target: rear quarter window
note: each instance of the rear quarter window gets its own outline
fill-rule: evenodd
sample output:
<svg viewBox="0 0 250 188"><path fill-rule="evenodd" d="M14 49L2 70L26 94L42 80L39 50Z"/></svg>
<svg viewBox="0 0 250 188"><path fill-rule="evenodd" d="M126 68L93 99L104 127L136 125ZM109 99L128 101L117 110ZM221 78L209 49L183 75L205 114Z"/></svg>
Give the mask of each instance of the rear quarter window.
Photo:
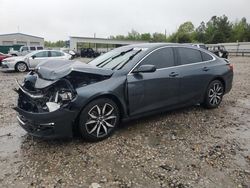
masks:
<svg viewBox="0 0 250 188"><path fill-rule="evenodd" d="M201 53L203 61L208 61L213 60L213 57L207 53L201 51Z"/></svg>

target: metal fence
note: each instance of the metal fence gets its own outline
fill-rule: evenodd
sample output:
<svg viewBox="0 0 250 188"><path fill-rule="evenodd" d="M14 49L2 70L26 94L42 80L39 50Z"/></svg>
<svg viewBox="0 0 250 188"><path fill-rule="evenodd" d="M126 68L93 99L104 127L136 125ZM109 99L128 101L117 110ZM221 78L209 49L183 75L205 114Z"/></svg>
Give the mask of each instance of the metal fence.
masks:
<svg viewBox="0 0 250 188"><path fill-rule="evenodd" d="M238 42L236 43L227 43L211 44L207 44L208 47L210 47L218 45L223 45L229 53L229 55L240 56L250 56L250 42Z"/></svg>

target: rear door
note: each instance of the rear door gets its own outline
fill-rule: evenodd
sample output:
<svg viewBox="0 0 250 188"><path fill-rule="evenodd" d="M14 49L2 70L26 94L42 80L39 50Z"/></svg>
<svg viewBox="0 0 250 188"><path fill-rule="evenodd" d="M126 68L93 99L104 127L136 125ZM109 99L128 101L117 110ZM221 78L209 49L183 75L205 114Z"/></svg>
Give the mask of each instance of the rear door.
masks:
<svg viewBox="0 0 250 188"><path fill-rule="evenodd" d="M36 53L31 57L29 59L30 68L35 68L39 63L43 61L48 60L49 56L49 55L48 51L41 51L37 53Z"/></svg>
<svg viewBox="0 0 250 188"><path fill-rule="evenodd" d="M144 65L155 65L157 69L155 72L149 73L130 73L127 77L128 91L129 105L130 115L135 115L174 105L178 103L179 80L178 75L177 69L175 67L175 55L173 49L170 47L166 47L155 50L141 61L137 67Z"/></svg>
<svg viewBox="0 0 250 188"><path fill-rule="evenodd" d="M211 78L211 62L214 58L212 56L198 49L189 48L185 47L176 47L175 50L177 51L178 57L180 84L180 103L184 104L187 103L187 104L191 103L200 102L200 101L204 95L205 90Z"/></svg>

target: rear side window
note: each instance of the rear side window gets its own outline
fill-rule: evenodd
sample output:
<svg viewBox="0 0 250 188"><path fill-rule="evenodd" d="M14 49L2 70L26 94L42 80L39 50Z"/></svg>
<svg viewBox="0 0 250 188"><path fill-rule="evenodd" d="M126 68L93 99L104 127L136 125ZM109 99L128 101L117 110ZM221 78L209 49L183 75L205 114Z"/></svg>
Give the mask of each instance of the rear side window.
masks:
<svg viewBox="0 0 250 188"><path fill-rule="evenodd" d="M57 57L62 56L64 55L60 52L55 51L51 51L51 57Z"/></svg>
<svg viewBox="0 0 250 188"><path fill-rule="evenodd" d="M169 47L165 48L163 48L155 51L144 59L140 65L155 65L157 69L163 68L170 67L175 65L174 58L174 56L173 49Z"/></svg>
<svg viewBox="0 0 250 188"><path fill-rule="evenodd" d="M178 52L180 60L181 65L190 64L195 63L202 62L202 57L200 51L198 50L193 49L189 48L178 48Z"/></svg>
<svg viewBox="0 0 250 188"><path fill-rule="evenodd" d="M48 51L41 51L43 52L39 52L34 55L37 57L48 57Z"/></svg>
<svg viewBox="0 0 250 188"><path fill-rule="evenodd" d="M214 58L210 55L206 53L201 51L201 53L203 61L209 61L213 59Z"/></svg>

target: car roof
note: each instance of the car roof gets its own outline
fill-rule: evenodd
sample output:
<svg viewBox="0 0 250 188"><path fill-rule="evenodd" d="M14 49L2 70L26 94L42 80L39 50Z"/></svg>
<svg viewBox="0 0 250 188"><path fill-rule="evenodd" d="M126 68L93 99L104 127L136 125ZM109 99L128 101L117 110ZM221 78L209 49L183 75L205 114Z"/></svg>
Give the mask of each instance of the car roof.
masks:
<svg viewBox="0 0 250 188"><path fill-rule="evenodd" d="M138 44L134 44L121 47L124 48L146 48L150 50L153 50L157 48L169 46L170 47L186 47L193 48L197 49L195 47L191 45L186 43L187 44L183 43L184 44L176 43L142 43Z"/></svg>

